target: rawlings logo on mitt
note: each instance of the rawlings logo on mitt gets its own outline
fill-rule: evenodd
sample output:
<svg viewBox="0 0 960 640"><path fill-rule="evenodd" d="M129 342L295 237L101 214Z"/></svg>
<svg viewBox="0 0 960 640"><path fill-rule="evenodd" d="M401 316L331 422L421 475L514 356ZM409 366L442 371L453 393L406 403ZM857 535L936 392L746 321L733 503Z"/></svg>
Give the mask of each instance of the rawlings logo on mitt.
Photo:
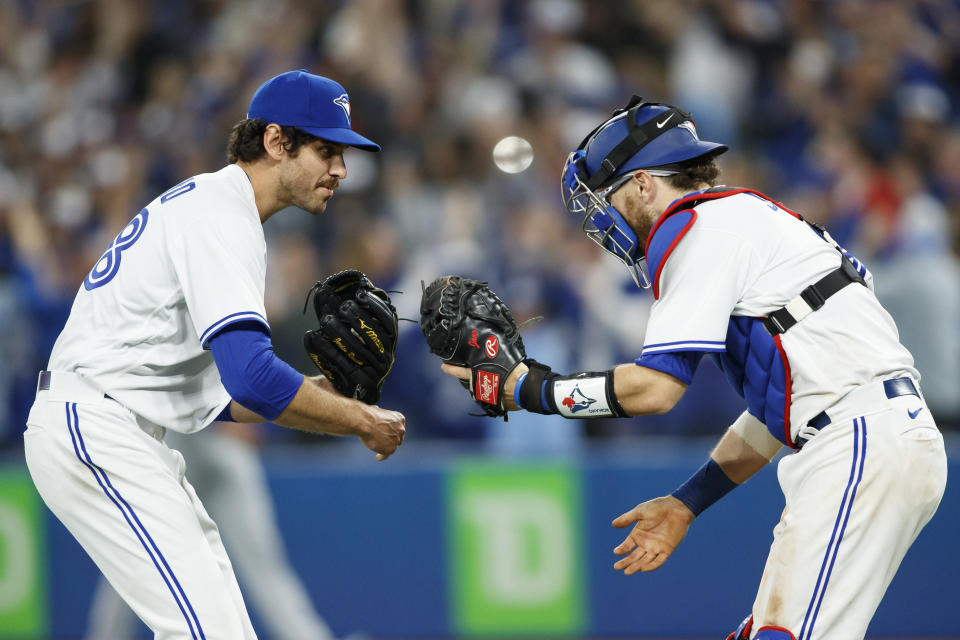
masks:
<svg viewBox="0 0 960 640"><path fill-rule="evenodd" d="M508 415L502 400L503 386L513 369L527 357L517 324L508 308L484 282L453 276L444 276L433 281L424 289L420 309L420 326L431 352L439 356L445 363L471 368L471 381L460 381L487 415L496 417Z"/></svg>
<svg viewBox="0 0 960 640"><path fill-rule="evenodd" d="M398 333L397 313L387 293L375 285L359 270L344 270L316 283L308 293L305 308L313 294L313 305L319 324L318 328L304 334L304 347L315 364L341 394L373 405L379 400L382 384L393 365Z"/></svg>

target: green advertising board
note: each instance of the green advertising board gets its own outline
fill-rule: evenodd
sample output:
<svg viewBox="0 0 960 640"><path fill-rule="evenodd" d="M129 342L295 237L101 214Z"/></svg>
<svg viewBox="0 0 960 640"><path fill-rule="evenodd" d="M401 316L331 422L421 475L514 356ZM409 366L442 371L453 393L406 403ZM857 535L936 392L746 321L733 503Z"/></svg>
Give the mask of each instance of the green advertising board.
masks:
<svg viewBox="0 0 960 640"><path fill-rule="evenodd" d="M451 619L457 634L466 636L577 635L585 626L585 577L581 539L581 505L579 475L575 470L559 465L518 465L479 462L461 464L452 470L447 479L448 544L452 613Z"/></svg>
<svg viewBox="0 0 960 640"><path fill-rule="evenodd" d="M25 469L0 469L0 638L48 638L47 621L46 568L45 564L43 514L39 497Z"/></svg>

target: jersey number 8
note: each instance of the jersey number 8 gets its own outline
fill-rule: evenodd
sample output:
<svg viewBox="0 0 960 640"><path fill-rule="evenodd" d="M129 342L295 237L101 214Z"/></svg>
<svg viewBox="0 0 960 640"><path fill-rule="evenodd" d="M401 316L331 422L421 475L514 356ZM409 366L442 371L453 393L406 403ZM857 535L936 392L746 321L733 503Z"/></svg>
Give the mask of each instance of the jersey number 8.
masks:
<svg viewBox="0 0 960 640"><path fill-rule="evenodd" d="M86 290L91 291L108 283L115 277L119 269L122 257L122 252L131 247L141 236L146 226L148 219L148 211L145 207L139 212L111 243L85 279L83 284ZM173 198L193 190L197 184L191 179L175 186L163 194L160 199L161 204Z"/></svg>

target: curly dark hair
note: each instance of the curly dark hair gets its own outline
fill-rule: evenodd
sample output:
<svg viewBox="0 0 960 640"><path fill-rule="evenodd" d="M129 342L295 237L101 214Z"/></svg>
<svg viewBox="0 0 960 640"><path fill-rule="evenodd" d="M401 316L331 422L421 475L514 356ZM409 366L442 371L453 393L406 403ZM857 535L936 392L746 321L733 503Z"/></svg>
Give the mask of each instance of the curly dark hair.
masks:
<svg viewBox="0 0 960 640"><path fill-rule="evenodd" d="M234 125L229 137L226 152L227 162L232 164L238 161L251 162L263 157L266 152L263 142L263 135L269 123L263 119L253 119L247 118ZM319 138L296 127L290 126L281 126L281 131L285 139L284 149L293 156L297 155L298 151L303 145L311 143Z"/></svg>
<svg viewBox="0 0 960 640"><path fill-rule="evenodd" d="M683 192L688 192L700 189L704 183L712 187L716 185L720 174L720 169L716 162L716 153L703 157L697 158L685 163L681 163L677 168L680 172L667 178L671 186Z"/></svg>

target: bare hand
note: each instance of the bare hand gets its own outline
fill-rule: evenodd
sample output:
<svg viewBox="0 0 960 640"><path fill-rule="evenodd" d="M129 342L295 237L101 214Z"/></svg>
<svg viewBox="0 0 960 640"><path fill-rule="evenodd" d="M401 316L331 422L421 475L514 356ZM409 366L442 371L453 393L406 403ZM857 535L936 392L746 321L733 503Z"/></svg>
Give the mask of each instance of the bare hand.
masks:
<svg viewBox="0 0 960 640"><path fill-rule="evenodd" d="M471 369L467 367L458 366L446 364L442 364L441 367L444 373L448 374L457 378L469 381L471 377Z"/></svg>
<svg viewBox="0 0 960 640"><path fill-rule="evenodd" d="M613 526L623 528L636 523L629 535L614 550L615 555L626 556L614 563L614 569L623 570L625 575L631 575L639 571L643 572L652 571L660 567L684 538L695 517L691 511L681 502L672 496L665 496L642 503L614 520Z"/></svg>
<svg viewBox="0 0 960 640"><path fill-rule="evenodd" d="M507 411L514 411L522 409L514 401L514 392L516 383L519 377L522 373L526 372L530 369L523 363L518 363L515 368L511 371L503 387L503 398L504 406ZM471 368L446 364L442 364L441 368L443 372L460 379L469 381L472 375Z"/></svg>
<svg viewBox="0 0 960 640"><path fill-rule="evenodd" d="M402 444L405 434L405 417L399 412L383 409L374 405L368 407L372 414L373 422L372 426L363 434L358 437L367 448L377 453L376 460L381 461L386 460Z"/></svg>

